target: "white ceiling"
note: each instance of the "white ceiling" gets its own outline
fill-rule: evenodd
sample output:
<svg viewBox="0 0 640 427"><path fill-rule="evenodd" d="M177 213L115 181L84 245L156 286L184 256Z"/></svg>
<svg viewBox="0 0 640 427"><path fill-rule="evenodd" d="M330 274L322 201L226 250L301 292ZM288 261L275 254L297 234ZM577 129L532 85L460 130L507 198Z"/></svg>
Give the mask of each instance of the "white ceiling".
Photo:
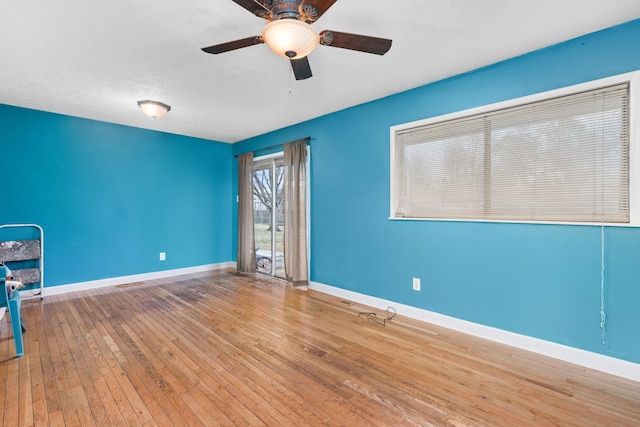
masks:
<svg viewBox="0 0 640 427"><path fill-rule="evenodd" d="M394 39L391 49L384 57L320 45L309 57L314 77L300 82L293 79L288 61L271 53L265 44L217 55L204 54L202 47L260 34L264 22L230 0L153 1L149 0L120 0L98 1L76 0L0 0L0 103L225 142L235 142L345 108L422 85L640 17L640 0L338 0L314 25L318 31L326 29ZM146 98L172 105L170 114L155 120L143 115L135 102Z"/></svg>

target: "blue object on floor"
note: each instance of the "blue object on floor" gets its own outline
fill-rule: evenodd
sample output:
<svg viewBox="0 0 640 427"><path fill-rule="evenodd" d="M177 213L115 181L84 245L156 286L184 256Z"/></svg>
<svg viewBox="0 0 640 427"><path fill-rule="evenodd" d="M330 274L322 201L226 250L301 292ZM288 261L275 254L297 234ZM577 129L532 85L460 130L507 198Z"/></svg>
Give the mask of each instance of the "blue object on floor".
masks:
<svg viewBox="0 0 640 427"><path fill-rule="evenodd" d="M9 291L5 282L6 276L6 270L4 266L0 266L0 307L7 307L10 317L13 332L16 351L16 356L20 357L24 355L23 338L22 333L24 328L22 322L20 313L21 299L19 291Z"/></svg>

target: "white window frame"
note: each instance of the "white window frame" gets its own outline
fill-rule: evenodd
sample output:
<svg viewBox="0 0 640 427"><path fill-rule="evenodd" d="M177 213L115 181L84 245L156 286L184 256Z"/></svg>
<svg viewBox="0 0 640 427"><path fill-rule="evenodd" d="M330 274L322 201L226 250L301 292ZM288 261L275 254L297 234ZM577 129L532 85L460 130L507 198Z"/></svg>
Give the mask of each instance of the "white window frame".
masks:
<svg viewBox="0 0 640 427"><path fill-rule="evenodd" d="M446 221L473 222L522 223L550 224L589 225L602 225L602 222L577 222L508 220L440 218L403 218L395 215L396 198L395 189L395 149L397 133L409 129L462 118L493 111L578 93L618 84L629 83L629 223L603 223L609 226L640 226L640 71L635 71L618 75L518 98L474 108L398 125L390 127L390 220Z"/></svg>

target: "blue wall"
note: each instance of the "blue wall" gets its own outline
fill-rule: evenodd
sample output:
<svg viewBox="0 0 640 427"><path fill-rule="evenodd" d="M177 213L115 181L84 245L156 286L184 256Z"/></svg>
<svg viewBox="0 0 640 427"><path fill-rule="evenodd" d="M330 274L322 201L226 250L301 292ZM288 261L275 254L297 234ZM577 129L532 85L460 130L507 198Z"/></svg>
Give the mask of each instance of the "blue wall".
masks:
<svg viewBox="0 0 640 427"><path fill-rule="evenodd" d="M640 363L640 340L637 333L640 322L640 228L605 228L606 254L606 343L602 343L600 324L601 228L591 226L580 226L389 220L390 126L466 109L640 69L640 19L468 73L326 116L235 144L234 154L250 151L311 135L311 280L526 335ZM412 291L412 277L422 278L422 292Z"/></svg>
<svg viewBox="0 0 640 427"><path fill-rule="evenodd" d="M229 261L233 259L231 220L233 199L232 192L232 147L227 144L8 106L0 104L0 150L3 166L0 170L3 203L0 213L0 224L30 222L40 224L45 230L46 286L50 286ZM168 254L165 262L158 261L161 250Z"/></svg>

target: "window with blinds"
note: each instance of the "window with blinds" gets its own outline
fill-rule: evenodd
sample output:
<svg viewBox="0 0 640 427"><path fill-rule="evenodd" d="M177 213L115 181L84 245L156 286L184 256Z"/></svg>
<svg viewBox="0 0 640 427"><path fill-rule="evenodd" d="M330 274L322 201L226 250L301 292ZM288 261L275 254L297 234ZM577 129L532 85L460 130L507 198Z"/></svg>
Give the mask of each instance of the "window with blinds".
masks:
<svg viewBox="0 0 640 427"><path fill-rule="evenodd" d="M629 223L629 84L625 83L559 97L403 129L396 129L392 134L392 218L411 218Z"/></svg>

